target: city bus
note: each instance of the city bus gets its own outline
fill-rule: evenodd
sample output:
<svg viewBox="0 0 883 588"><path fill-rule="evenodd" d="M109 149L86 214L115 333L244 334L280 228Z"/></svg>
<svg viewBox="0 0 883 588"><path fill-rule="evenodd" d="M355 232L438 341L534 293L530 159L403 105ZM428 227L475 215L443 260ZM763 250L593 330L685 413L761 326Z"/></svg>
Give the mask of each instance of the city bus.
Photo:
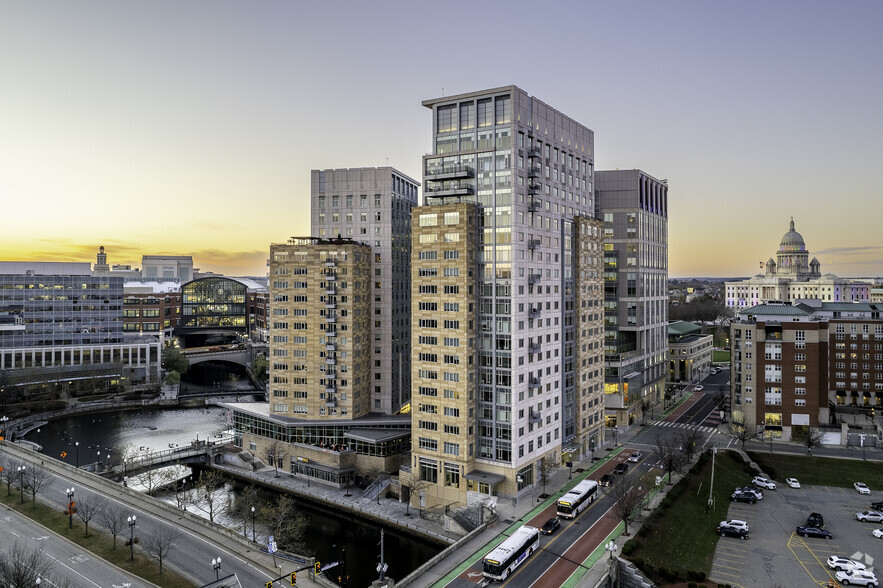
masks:
<svg viewBox="0 0 883 588"><path fill-rule="evenodd" d="M598 488L598 483L593 480L586 479L579 483L575 487L560 498L557 503L557 514L559 517L574 518L594 500L597 494Z"/></svg>
<svg viewBox="0 0 883 588"><path fill-rule="evenodd" d="M532 526L524 525L518 529L510 536L485 556L483 560L483 576L491 580L502 581L508 578L509 574L539 548L539 541L540 533L538 529Z"/></svg>

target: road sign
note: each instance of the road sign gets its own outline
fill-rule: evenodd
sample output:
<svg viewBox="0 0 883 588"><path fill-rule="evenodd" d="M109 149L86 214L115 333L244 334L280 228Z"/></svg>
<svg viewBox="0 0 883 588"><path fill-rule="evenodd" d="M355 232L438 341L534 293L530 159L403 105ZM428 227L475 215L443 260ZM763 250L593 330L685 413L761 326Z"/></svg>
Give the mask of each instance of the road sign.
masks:
<svg viewBox="0 0 883 588"><path fill-rule="evenodd" d="M62 459L66 458L67 454L65 451L62 451L60 455Z"/></svg>
<svg viewBox="0 0 883 588"><path fill-rule="evenodd" d="M277 550L277 545L275 541L273 536L268 537L268 553L272 554L276 552Z"/></svg>

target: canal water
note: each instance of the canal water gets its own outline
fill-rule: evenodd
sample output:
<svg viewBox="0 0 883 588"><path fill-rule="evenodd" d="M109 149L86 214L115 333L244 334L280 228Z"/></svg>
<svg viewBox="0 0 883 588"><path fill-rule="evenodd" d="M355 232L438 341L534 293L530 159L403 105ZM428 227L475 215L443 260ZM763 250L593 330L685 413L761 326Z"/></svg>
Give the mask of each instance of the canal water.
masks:
<svg viewBox="0 0 883 588"><path fill-rule="evenodd" d="M221 434L227 427L225 409L214 407L210 408L129 411L67 417L42 426L27 435L25 439L41 444L46 455L59 456L65 451L67 463L76 464L79 455L79 464L95 463L99 459L106 464L109 454L112 463L118 463L125 451L157 451L177 446L188 446L194 439L210 439ZM304 542L312 552L303 554L313 556L324 563L345 559L349 585L357 587L368 586L377 576L376 567L379 561L381 525L307 501L298 501L298 513L307 518ZM384 528L385 553L394 555L385 559L389 567L386 575L400 580L441 550L440 546L392 528ZM272 492L262 491L260 496L268 502L274 499ZM158 497L175 504L174 493ZM235 494L241 487L237 484L229 484L230 491Z"/></svg>

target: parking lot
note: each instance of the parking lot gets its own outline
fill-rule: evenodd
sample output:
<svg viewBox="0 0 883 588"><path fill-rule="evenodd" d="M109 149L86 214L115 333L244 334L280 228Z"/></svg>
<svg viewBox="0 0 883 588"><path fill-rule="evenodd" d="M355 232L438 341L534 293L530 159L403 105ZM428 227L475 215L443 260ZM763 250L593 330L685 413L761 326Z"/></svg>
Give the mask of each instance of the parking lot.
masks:
<svg viewBox="0 0 883 588"><path fill-rule="evenodd" d="M763 499L754 504L732 502L715 506L721 514L720 520L739 519L749 522L750 538L744 541L734 537L721 537L718 543L709 579L716 582L745 588L763 586L826 586L836 573L827 567L825 561L831 554L862 561L870 570L878 558L883 563L883 540L872 537L872 529L883 527L883 523L861 523L854 518L857 512L870 509L870 503L883 499L883 492L872 488L871 496L861 495L851 488L807 486L795 490L779 483L777 491L765 490ZM812 512L822 513L826 529L834 535L832 540L802 537L795 534L796 526L805 524L806 518Z"/></svg>

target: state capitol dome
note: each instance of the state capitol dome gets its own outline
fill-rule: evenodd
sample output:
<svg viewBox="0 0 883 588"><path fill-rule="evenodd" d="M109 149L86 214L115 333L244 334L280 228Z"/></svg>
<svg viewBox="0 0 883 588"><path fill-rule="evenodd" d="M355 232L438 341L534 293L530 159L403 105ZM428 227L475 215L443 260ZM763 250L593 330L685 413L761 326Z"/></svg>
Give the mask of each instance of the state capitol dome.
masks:
<svg viewBox="0 0 883 588"><path fill-rule="evenodd" d="M782 238L780 245L780 252L802 252L806 250L806 248L804 240L800 233L796 232L793 217L790 222L790 229Z"/></svg>

